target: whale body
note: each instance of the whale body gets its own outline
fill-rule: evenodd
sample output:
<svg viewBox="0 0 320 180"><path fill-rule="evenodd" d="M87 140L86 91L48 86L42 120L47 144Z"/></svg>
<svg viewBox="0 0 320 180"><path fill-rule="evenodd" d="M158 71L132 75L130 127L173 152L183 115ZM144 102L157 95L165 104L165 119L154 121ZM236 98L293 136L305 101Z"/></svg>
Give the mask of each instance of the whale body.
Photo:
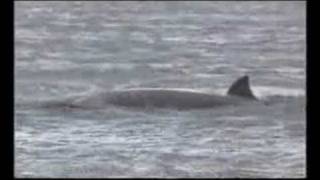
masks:
<svg viewBox="0 0 320 180"><path fill-rule="evenodd" d="M236 80L231 86L228 91L226 95L220 95L182 90L162 89L135 89L119 90L111 91L100 94L93 97L86 97L77 99L73 101L69 107L90 108L98 108L105 107L106 104L117 106L129 107L138 108L161 108L184 109L206 108L210 108L227 105L234 105L250 101L256 101L257 99L253 94L250 88L249 77L245 75Z"/></svg>

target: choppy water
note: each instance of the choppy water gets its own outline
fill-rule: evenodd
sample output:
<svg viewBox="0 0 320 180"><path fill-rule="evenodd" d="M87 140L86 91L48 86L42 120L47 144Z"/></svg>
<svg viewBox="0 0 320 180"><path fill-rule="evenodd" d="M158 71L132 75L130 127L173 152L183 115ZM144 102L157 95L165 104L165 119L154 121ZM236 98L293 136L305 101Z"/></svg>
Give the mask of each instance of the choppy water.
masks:
<svg viewBox="0 0 320 180"><path fill-rule="evenodd" d="M305 2L157 2L15 2L15 177L216 177L220 178L235 177L305 177L305 143L305 38ZM109 107L103 110L51 110L31 107L35 103L66 98L76 95L86 96L102 90L143 87L151 88L182 88L209 92L224 93L233 80L247 73L251 79L252 90L261 100L270 100L270 104L261 106L253 105L213 109L181 111L166 109L141 110L137 111L123 108Z"/></svg>

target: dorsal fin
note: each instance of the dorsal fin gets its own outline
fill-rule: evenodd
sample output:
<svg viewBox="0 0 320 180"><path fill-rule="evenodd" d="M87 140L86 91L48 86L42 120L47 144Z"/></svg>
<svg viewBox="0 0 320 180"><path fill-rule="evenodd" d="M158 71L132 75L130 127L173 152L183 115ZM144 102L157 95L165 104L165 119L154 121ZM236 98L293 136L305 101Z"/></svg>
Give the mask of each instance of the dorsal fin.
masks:
<svg viewBox="0 0 320 180"><path fill-rule="evenodd" d="M238 79L232 84L227 93L229 95L233 95L242 97L250 99L256 99L256 98L253 94L250 88L249 79L250 78L246 75L244 76L243 76Z"/></svg>

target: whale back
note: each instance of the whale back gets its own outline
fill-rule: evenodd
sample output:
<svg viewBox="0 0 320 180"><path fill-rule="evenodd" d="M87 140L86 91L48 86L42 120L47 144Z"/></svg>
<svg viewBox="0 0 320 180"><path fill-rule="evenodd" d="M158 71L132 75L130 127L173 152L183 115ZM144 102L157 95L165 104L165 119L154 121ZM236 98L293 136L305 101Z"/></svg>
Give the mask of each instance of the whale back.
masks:
<svg viewBox="0 0 320 180"><path fill-rule="evenodd" d="M234 82L229 89L227 93L229 95L241 97L245 98L250 99L256 100L257 99L252 92L250 88L249 78L246 74L245 76L241 77Z"/></svg>

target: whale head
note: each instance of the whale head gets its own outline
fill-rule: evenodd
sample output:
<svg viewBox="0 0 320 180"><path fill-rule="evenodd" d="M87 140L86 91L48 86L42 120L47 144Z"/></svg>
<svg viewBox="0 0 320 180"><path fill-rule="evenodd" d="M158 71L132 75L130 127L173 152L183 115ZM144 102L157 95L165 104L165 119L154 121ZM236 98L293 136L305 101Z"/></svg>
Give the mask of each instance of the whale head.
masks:
<svg viewBox="0 0 320 180"><path fill-rule="evenodd" d="M228 95L242 97L248 99L257 100L257 99L252 92L250 88L249 77L248 75L245 75L236 80L230 87L227 93Z"/></svg>

